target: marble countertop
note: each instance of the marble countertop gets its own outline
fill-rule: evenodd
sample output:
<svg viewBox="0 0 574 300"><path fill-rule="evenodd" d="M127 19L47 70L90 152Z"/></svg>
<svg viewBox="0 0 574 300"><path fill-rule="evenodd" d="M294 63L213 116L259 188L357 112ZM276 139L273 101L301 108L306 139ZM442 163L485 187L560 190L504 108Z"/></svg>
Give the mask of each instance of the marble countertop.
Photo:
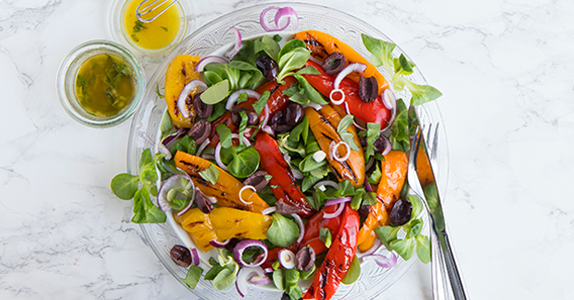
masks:
<svg viewBox="0 0 574 300"><path fill-rule="evenodd" d="M430 83L445 94L439 101L449 141L450 170L445 209L452 238L471 299L574 299L570 268L574 267L574 200L564 189L574 183L574 53L574 2L565 0L487 0L481 1L431 0L374 0L364 1L322 0L317 2L347 12L372 24L388 35L410 55ZM126 171L126 153L129 122L107 129L88 128L72 120L60 106L55 87L55 77L60 62L73 47L87 40L99 38L112 39L106 25L111 1L63 0L6 0L0 4L0 299L194 299L192 295L169 274L147 245L138 226L130 223L132 203L115 198L108 187L112 176ZM380 299L431 299L429 267L418 262L400 280L382 295ZM266 1L239 0L194 1L198 27L227 12Z"/></svg>

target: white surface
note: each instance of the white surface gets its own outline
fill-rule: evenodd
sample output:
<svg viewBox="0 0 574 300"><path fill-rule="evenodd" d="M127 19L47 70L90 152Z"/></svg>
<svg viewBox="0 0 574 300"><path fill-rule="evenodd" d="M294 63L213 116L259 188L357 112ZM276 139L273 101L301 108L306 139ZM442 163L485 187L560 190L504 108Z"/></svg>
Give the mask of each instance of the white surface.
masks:
<svg viewBox="0 0 574 300"><path fill-rule="evenodd" d="M445 212L471 299L574 299L574 288L570 281L574 249L574 202L568 190L573 184L574 122L574 2L565 0L495 1L418 0L358 1L323 0L318 2L347 12L375 25L401 46L417 64L429 82L444 93L440 103L450 145L450 175ZM110 129L95 129L84 127L67 116L59 103L55 88L55 77L60 62L73 47L89 39L111 38L106 27L110 1L8 0L0 4L0 299L194 299L165 269L145 243L137 226L129 223L132 204L115 198L108 187L113 175L126 171L126 143L130 121ZM382 295L380 299L430 299L429 267L417 263L399 282ZM262 1L194 1L199 26L224 13Z"/></svg>

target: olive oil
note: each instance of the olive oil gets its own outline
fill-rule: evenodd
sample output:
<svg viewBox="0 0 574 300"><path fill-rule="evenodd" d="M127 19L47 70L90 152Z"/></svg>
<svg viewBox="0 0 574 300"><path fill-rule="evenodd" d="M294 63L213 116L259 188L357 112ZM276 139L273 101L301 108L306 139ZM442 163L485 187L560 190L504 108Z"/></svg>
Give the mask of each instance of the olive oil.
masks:
<svg viewBox="0 0 574 300"><path fill-rule="evenodd" d="M75 91L80 104L88 113L101 117L107 117L116 115L133 100L135 89L135 83L133 71L129 65L122 59L114 55L106 54L97 54L85 61L80 67L76 76L76 80Z"/></svg>
<svg viewBox="0 0 574 300"><path fill-rule="evenodd" d="M182 26L180 7L176 4L172 6L153 21L148 23L143 23L136 18L135 11L142 0L128 0L123 13L122 21L124 32L129 40L139 47L149 50L158 50L167 47L177 38ZM163 4L152 12L143 16L147 19L152 18L160 12L172 2L168 2ZM141 7L148 5L155 0L147 0Z"/></svg>

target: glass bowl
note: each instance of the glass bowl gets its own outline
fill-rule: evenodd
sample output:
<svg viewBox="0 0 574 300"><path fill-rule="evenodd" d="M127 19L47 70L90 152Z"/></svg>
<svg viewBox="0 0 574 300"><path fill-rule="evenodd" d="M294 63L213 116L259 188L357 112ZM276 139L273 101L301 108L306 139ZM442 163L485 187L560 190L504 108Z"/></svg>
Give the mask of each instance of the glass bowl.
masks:
<svg viewBox="0 0 574 300"><path fill-rule="evenodd" d="M165 101L157 95L156 88L164 86L166 68L170 61L179 54L189 54L205 56L223 48L231 49L234 39L234 33L228 29L233 25L240 30L243 37L247 39L267 34L259 23L260 14L266 8L273 5L280 6L282 4L265 4L242 9L222 16L204 25L188 37L169 54L148 83L143 105L132 122L127 155L128 171L132 174L137 174L138 163L143 149L152 147L142 136L142 131L156 141L161 120L166 107ZM367 58L372 57L363 46L360 34L364 33L377 38L392 42L385 34L363 21L345 13L324 6L299 3L289 3L295 10L300 18L298 28L293 28L291 24L283 33L293 33L300 30L313 29L324 31L342 40L347 43ZM360 278L352 285L340 285L333 299L372 299L383 292L404 274L417 258L413 256L408 262L399 258L395 267L388 269L379 268L373 261L363 263ZM185 244L169 223L141 225L142 232L160 261L177 280L186 276L186 270L176 265L170 257L169 251L174 244ZM439 135L436 173L440 190L445 190L448 176L448 154L444 126L439 122ZM211 283L202 279L194 289L189 291L201 299L242 299L234 288L216 292ZM422 124L435 123L442 120L437 103L433 101L417 108ZM282 292L250 286L247 299L281 299ZM426 84L425 79L416 67L414 73L408 79L418 84ZM396 98L409 98L408 92L398 92ZM206 271L211 267L202 261L201 267ZM398 46L393 54L398 55L404 53ZM389 253L382 247L381 254ZM379 70L387 77L386 73L381 67Z"/></svg>
<svg viewBox="0 0 574 300"><path fill-rule="evenodd" d="M57 88L60 101L67 113L74 119L83 124L94 127L107 127L116 125L128 119L136 110L141 102L144 93L145 85L145 77L143 69L138 61L130 51L124 47L114 42L103 40L93 40L79 45L68 54L61 63L57 77ZM81 106L76 93L76 77L80 68L84 62L93 57L100 54L108 54L116 56L124 60L132 68L135 79L135 92L132 100L121 109L117 114L109 116L99 116L89 112Z"/></svg>
<svg viewBox="0 0 574 300"><path fill-rule="evenodd" d="M130 2L140 2L143 0L115 0L111 7L109 22L109 28L114 39L115 40L125 45L130 49L139 54L150 57L158 57L166 54L182 41L185 36L195 28L195 16L193 7L191 1L178 1L174 6L180 14L179 22L180 30L174 38L173 41L166 46L158 49L147 49L136 44L130 36L134 32L126 32L124 25L124 19L127 7Z"/></svg>

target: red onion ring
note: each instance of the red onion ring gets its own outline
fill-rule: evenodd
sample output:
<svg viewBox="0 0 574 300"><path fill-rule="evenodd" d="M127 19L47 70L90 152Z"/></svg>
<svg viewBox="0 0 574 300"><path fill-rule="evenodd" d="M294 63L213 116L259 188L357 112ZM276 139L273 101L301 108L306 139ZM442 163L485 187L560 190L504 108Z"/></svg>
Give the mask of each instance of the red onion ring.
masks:
<svg viewBox="0 0 574 300"><path fill-rule="evenodd" d="M267 125L263 127L262 126L261 130L266 133L273 137L275 137L275 134L274 130L269 126Z"/></svg>
<svg viewBox="0 0 574 300"><path fill-rule="evenodd" d="M325 205L325 206L329 206L334 205L351 201L353 197L349 196L345 197L326 200Z"/></svg>
<svg viewBox="0 0 574 300"><path fill-rule="evenodd" d="M264 263L267 260L268 252L267 246L261 241L257 240L248 239L240 241L233 250L233 255L236 262L241 266L250 268L257 267ZM264 251L263 256L259 260L252 263L247 263L243 260L242 256L244 251L250 247L259 247Z"/></svg>
<svg viewBox="0 0 574 300"><path fill-rule="evenodd" d="M214 157L216 162L219 167L225 171L229 171L228 170L226 166L222 161L221 158L220 153L222 146L221 147L221 142L218 142L215 148Z"/></svg>
<svg viewBox="0 0 574 300"><path fill-rule="evenodd" d="M339 184L334 181L330 180L325 180L323 181L317 182L314 186L315 189L319 188L321 186L330 186L336 189L337 191L339 188Z"/></svg>
<svg viewBox="0 0 574 300"><path fill-rule="evenodd" d="M172 208L167 199L167 195L170 190L176 187L178 187L176 183L178 179L184 178L190 182L192 187L192 191L194 191L194 186L193 181L189 180L189 178L182 174L177 174L171 176L162 183L160 189L159 189L157 198L159 207L163 212L167 212ZM194 193L188 206L189 208L193 204L194 200Z"/></svg>
<svg viewBox="0 0 574 300"><path fill-rule="evenodd" d="M366 65L361 63L351 63L348 65L342 70L338 73L335 79L334 84L334 89L339 89L339 86L342 80L348 75L353 72L362 73L366 70Z"/></svg>
<svg viewBox="0 0 574 300"><path fill-rule="evenodd" d="M239 97L242 93L247 93L248 97L250 98L254 98L258 99L262 96L260 94L253 90L245 89L241 89L234 92L229 96L225 107L227 110L231 110L237 101Z"/></svg>
<svg viewBox="0 0 574 300"><path fill-rule="evenodd" d="M385 135L381 134L380 136L385 140L385 150L384 148L381 154L384 156L388 154L391 150L392 146L390 141L389 140Z"/></svg>
<svg viewBox="0 0 574 300"><path fill-rule="evenodd" d="M179 95L177 101L177 106L181 114L185 118L189 118L190 114L186 101L189 95L194 89L198 88L198 91L201 91L207 89L207 85L202 81L198 79L194 79L187 83L182 90Z"/></svg>
<svg viewBox="0 0 574 300"><path fill-rule="evenodd" d="M340 162L344 162L345 161L349 158L351 153L351 149L349 145L346 142L342 141L335 143L333 140L330 145L330 154L332 158ZM338 152L337 150L342 144L346 149L347 150L345 156L342 157L338 156Z"/></svg>
<svg viewBox="0 0 574 300"><path fill-rule="evenodd" d="M335 105L339 105L343 103L345 100L345 93L341 90L337 88L330 91L329 98L332 104L333 103ZM337 100L334 99L334 95L336 95L336 93L340 93L341 95L341 99Z"/></svg>
<svg viewBox="0 0 574 300"><path fill-rule="evenodd" d="M292 21L293 23L293 29L296 30L298 26L298 17L296 12L293 8L289 7L285 7L281 8L275 6L271 6L263 10L260 16L260 24L264 30L268 32L275 31L281 31L287 28ZM268 26L266 20L267 16L270 11L276 9L277 9L274 19L274 26ZM288 20L284 26L279 27L279 22L287 16Z"/></svg>
<svg viewBox="0 0 574 300"><path fill-rule="evenodd" d="M385 106L386 107L391 110L391 117L386 126L380 131L383 132L389 130L394 122L394 121L396 117L396 109L397 107L396 102L396 98L394 94L390 89L391 88L387 88L380 97L382 97L382 100Z"/></svg>
<svg viewBox="0 0 574 300"><path fill-rule="evenodd" d="M222 248L226 246L230 243L231 239L227 239L222 242L216 241L218 240L213 240L209 241L209 244L214 247L217 248Z"/></svg>
<svg viewBox="0 0 574 300"><path fill-rule="evenodd" d="M328 213L324 212L323 214L323 218L326 219L331 219L339 216L343 211L345 207L345 205L346 204L342 203L337 204L339 205L337 209L334 213Z"/></svg>
<svg viewBox="0 0 574 300"><path fill-rule="evenodd" d="M235 35L235 42L234 47L231 51L226 54L227 57L231 58L235 56L239 51L241 49L242 43L242 36L240 32L236 27L233 26L229 28L234 31Z"/></svg>
<svg viewBox="0 0 574 300"><path fill-rule="evenodd" d="M304 236L305 232L305 224L304 224L302 219L301 218L298 214L290 214L295 220L298 225L300 229L300 233L298 239L297 238L297 243L300 243L302 240Z"/></svg>
<svg viewBox="0 0 574 300"><path fill-rule="evenodd" d="M208 139L207 139L201 144L196 153L196 156L201 156L202 151L209 145L210 141L209 137Z"/></svg>
<svg viewBox="0 0 574 300"><path fill-rule="evenodd" d="M197 72L203 72L206 65L211 64L221 64L228 63L227 59L223 57L215 55L211 55L203 58L199 61L195 67L194 71Z"/></svg>

